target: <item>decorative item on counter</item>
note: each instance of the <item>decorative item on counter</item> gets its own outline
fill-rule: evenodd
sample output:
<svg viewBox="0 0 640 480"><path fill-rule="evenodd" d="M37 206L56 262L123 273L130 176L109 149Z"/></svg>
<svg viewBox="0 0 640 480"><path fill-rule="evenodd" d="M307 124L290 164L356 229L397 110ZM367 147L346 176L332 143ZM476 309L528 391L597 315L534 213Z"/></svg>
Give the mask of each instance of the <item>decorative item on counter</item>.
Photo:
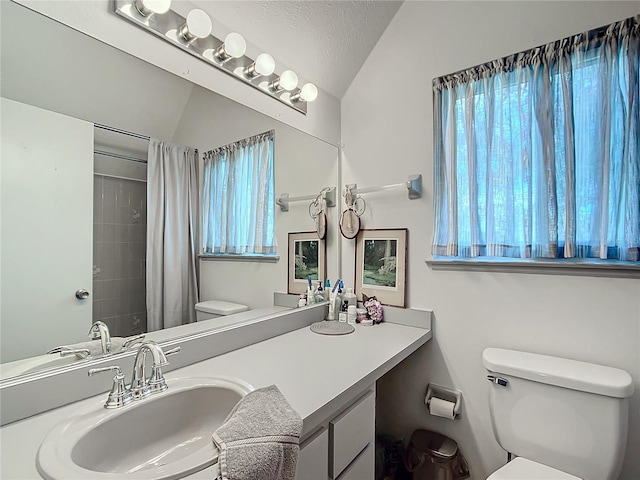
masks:
<svg viewBox="0 0 640 480"><path fill-rule="evenodd" d="M383 309L382 305L375 296L368 297L363 293L363 305L366 309L369 317L376 325L384 321L383 316Z"/></svg>
<svg viewBox="0 0 640 480"><path fill-rule="evenodd" d="M356 311L357 317L356 322L359 323L363 320L368 319L368 312L366 308L357 308Z"/></svg>
<svg viewBox="0 0 640 480"><path fill-rule="evenodd" d="M358 196L357 195L354 201L350 185L345 186L344 199L347 208L342 212L339 223L341 233L346 239L351 239L355 238L360 230L360 217L366 209L366 203L362 197Z"/></svg>
<svg viewBox="0 0 640 480"><path fill-rule="evenodd" d="M380 229L378 230L361 230L358 235L355 252L355 265L356 277L355 288L359 299L361 294L370 297L375 296L381 304L405 308L406 302L406 283L408 229Z"/></svg>

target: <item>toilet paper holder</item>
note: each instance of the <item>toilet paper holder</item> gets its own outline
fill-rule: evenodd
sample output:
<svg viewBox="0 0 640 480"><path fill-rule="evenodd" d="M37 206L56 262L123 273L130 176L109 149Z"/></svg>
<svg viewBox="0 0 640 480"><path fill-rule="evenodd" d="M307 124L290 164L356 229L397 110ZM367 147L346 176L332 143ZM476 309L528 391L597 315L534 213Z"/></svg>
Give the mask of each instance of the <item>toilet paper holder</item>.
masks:
<svg viewBox="0 0 640 480"><path fill-rule="evenodd" d="M455 403L453 411L454 413L454 418L459 418L461 405L462 395L461 391L431 383L428 385L425 399L425 403L429 409L431 399L434 397L447 401Z"/></svg>

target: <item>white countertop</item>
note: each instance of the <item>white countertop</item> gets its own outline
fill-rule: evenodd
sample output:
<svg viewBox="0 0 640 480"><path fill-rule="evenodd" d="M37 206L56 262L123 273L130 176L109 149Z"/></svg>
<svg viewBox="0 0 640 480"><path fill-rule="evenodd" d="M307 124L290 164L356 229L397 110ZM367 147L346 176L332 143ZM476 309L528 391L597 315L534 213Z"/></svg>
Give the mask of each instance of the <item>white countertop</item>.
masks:
<svg viewBox="0 0 640 480"><path fill-rule="evenodd" d="M220 375L239 378L258 388L273 384L277 385L292 406L304 419L303 436L309 433L330 415L339 404L371 384L431 338L431 330L389 323L371 327L357 325L354 334L339 336L316 335L307 327L167 373L169 388L172 379L183 377L203 377ZM92 409L100 409L106 398L105 393L0 428L0 477L10 479L39 479L35 466L35 457L41 441L53 426L72 415Z"/></svg>

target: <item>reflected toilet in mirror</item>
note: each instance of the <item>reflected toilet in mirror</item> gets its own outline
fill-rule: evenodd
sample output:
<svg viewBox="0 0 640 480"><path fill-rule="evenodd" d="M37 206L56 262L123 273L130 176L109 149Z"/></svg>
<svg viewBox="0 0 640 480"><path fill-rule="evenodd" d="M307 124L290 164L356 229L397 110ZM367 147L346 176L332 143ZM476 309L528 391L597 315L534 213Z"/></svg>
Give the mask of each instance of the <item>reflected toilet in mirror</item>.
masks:
<svg viewBox="0 0 640 480"><path fill-rule="evenodd" d="M197 321L202 321L240 313L249 310L249 306L234 303L216 300L209 300L211 301L198 302L195 306Z"/></svg>

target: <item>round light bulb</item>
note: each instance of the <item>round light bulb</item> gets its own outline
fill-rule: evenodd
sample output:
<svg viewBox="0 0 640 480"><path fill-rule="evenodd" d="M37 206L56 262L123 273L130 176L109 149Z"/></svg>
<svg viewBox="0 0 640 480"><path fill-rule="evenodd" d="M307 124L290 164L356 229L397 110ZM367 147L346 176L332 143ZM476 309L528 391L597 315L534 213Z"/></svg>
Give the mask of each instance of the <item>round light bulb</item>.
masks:
<svg viewBox="0 0 640 480"><path fill-rule="evenodd" d="M186 26L190 36L197 38L205 38L210 35L212 28L212 23L210 18L207 13L200 9L194 9L187 14Z"/></svg>
<svg viewBox="0 0 640 480"><path fill-rule="evenodd" d="M297 87L298 83L298 76L294 71L290 70L286 70L279 76L279 86L283 89L288 91L292 91Z"/></svg>
<svg viewBox="0 0 640 480"><path fill-rule="evenodd" d="M143 16L147 16L153 14L163 14L169 11L171 4L171 0L136 0L135 4L136 8Z"/></svg>
<svg viewBox="0 0 640 480"><path fill-rule="evenodd" d="M272 56L266 53L262 53L256 58L255 63L255 71L260 75L264 76L268 76L272 74L275 70L275 62Z"/></svg>
<svg viewBox="0 0 640 480"><path fill-rule="evenodd" d="M239 33L232 32L225 37L224 44L224 51L229 57L238 58L242 57L246 51L246 43L244 38Z"/></svg>
<svg viewBox="0 0 640 480"><path fill-rule="evenodd" d="M311 83L306 83L308 84L303 85L300 92L300 99L306 102L312 102L317 98L318 94L318 90L315 85Z"/></svg>

